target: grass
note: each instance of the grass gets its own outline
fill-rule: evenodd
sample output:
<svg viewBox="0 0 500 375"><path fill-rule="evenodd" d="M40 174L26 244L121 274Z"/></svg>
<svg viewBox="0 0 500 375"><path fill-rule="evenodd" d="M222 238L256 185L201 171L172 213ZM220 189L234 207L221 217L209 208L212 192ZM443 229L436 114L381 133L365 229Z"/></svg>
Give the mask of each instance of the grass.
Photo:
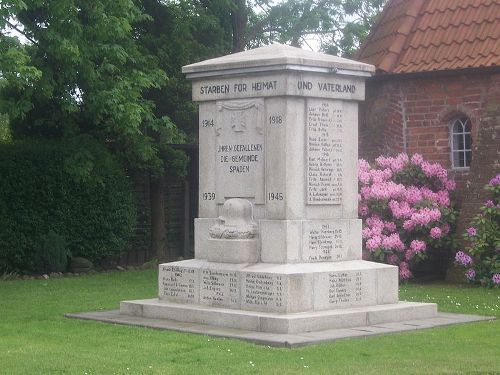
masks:
<svg viewBox="0 0 500 375"><path fill-rule="evenodd" d="M0 281L0 374L251 374L409 374L500 373L500 320L452 326L406 333L339 341L332 343L290 350L259 346L235 340L213 338L204 336L70 319L64 317L63 313L116 309L120 300L149 298L156 296L156 271L131 271L123 273L116 272L61 279ZM437 302L441 311L500 316L500 290L484 289L436 284L416 285L401 285L400 298L412 301Z"/></svg>

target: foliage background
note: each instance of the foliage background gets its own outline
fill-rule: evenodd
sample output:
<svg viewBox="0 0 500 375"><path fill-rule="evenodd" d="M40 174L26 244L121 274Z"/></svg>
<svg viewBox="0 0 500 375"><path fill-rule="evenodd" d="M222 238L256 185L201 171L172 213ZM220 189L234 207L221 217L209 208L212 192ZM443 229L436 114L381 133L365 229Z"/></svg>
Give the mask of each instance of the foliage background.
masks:
<svg viewBox="0 0 500 375"><path fill-rule="evenodd" d="M81 137L65 143L50 141L32 141L16 142L0 147L0 197L8 197L8 199L0 199L0 219L2 217L0 235L0 271L36 272L42 271L43 264L38 255L47 241L52 238L54 233L61 237L66 251L73 256L82 256L96 262L112 257L127 249L128 240L135 222L135 209L134 198L128 178L119 164L104 147L89 139Z"/></svg>

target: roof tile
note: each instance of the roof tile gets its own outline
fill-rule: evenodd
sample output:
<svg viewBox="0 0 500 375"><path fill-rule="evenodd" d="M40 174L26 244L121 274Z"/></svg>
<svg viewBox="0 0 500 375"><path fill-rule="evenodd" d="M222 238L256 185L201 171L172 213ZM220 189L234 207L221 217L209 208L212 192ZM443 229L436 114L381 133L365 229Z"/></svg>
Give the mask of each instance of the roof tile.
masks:
<svg viewBox="0 0 500 375"><path fill-rule="evenodd" d="M500 66L500 0L390 0L385 8L364 44L360 49L356 57L361 61L373 64L383 72L403 73L470 68Z"/></svg>

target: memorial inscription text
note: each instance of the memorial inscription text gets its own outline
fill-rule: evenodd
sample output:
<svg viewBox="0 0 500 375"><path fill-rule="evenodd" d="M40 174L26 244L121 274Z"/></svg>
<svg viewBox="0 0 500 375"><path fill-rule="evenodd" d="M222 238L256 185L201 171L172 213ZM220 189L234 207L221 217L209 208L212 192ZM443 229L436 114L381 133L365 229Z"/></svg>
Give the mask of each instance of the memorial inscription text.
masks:
<svg viewBox="0 0 500 375"><path fill-rule="evenodd" d="M231 174L239 174L250 173L252 168L263 160L263 144L219 144L217 147L217 160L225 167L222 169Z"/></svg>
<svg viewBox="0 0 500 375"><path fill-rule="evenodd" d="M195 293L197 284L196 279L196 269L172 266L165 266L163 269L162 287L161 296L175 300L180 300L192 303L196 303L196 297Z"/></svg>
<svg viewBox="0 0 500 375"><path fill-rule="evenodd" d="M343 118L342 103L334 101L316 100L312 99L308 101L307 112L307 138L306 142L307 152L307 204L341 204L342 198L343 146L342 128L343 124Z"/></svg>
<svg viewBox="0 0 500 375"><path fill-rule="evenodd" d="M275 308L283 308L285 291L284 288L284 277L280 275L276 275L263 273L246 273L245 280L244 301L246 305L256 308L262 307Z"/></svg>
<svg viewBox="0 0 500 375"><path fill-rule="evenodd" d="M304 247L304 260L309 262L332 261L341 261L344 257L344 252L345 248L344 243L344 232L343 227L332 223L325 223L327 224L313 225L309 225L308 231L306 234L306 240L307 242Z"/></svg>
<svg viewBox="0 0 500 375"><path fill-rule="evenodd" d="M332 306L342 306L359 304L362 300L362 290L363 286L362 277L362 272L358 271L353 272L333 272L328 274L328 283L329 287L328 292L328 303Z"/></svg>
<svg viewBox="0 0 500 375"><path fill-rule="evenodd" d="M229 271L203 269L201 272L200 299L200 304L227 306L232 306L233 307L239 303L239 290L237 274L238 273Z"/></svg>

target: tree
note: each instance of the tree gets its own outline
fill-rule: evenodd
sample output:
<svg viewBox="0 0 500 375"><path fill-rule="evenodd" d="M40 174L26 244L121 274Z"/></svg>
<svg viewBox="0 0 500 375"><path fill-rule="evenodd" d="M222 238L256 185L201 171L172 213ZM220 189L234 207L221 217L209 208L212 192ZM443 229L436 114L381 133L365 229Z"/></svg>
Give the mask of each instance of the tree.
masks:
<svg viewBox="0 0 500 375"><path fill-rule="evenodd" d="M167 116L178 128L182 129L188 141L194 143L197 138L197 112L195 104L191 100L191 85L185 78L181 71L182 66L197 61L224 54L229 43L229 35L213 12L222 10L213 7L220 4L212 3L206 7L195 2L187 1L165 2L154 0L142 0L143 11L149 18L137 25L138 41L149 54L158 57L158 67L167 73L168 78L163 86L150 89L145 92L145 98L155 104L155 115L160 118ZM154 139L159 151L160 156L165 163L165 174L152 173L150 180L151 234L151 248L153 257L161 261L172 259L174 255L167 245L164 203L166 177L184 174L187 160L184 153L169 146L172 138L160 131L153 130L150 134Z"/></svg>
<svg viewBox="0 0 500 375"><path fill-rule="evenodd" d="M350 56L366 36L376 17L381 10L386 0L285 0L276 4L270 0L233 0L228 7L232 21L233 31L233 52L273 42L278 42L299 47L307 43L307 39L313 36L320 42L320 50L332 54L339 54Z"/></svg>
<svg viewBox="0 0 500 375"><path fill-rule="evenodd" d="M0 113L7 113L13 136L18 139L24 138L67 139L79 134L89 134L106 145L122 160L124 166L147 170L154 176L162 176L164 165L160 151L168 143L181 141L182 136L170 119L155 110L155 101L145 95L153 89L160 89L167 81L166 72L158 67L158 57L150 53L139 41L140 37L139 26L152 20L141 7L130 0L100 0L89 2L73 0L54 0L47 2L33 0L23 1L13 0L1 3L0 12ZM6 29L14 29L23 35L26 41L23 45L18 39L8 35ZM157 258L166 256L166 244L162 244L161 250L156 246ZM153 222L153 229L159 225Z"/></svg>
<svg viewBox="0 0 500 375"><path fill-rule="evenodd" d="M134 25L148 18L131 0L98 0L90 2L71 0L53 0L48 2L30 1L8 1L2 5L2 26L16 22L14 26L23 33L29 43L22 45L2 32L0 47L14 55L12 61L21 60L26 79L12 79L18 69L10 69L9 61L1 61L0 112L8 114L14 137L62 138L82 133L91 134L97 139L107 143L125 160L132 165L158 169L161 165L153 139L147 134L151 130L161 130L173 137L177 136L175 126L166 118L157 117L154 111L154 103L143 96L146 90L163 85L166 80L166 73L157 67L157 58L149 53L138 43Z"/></svg>

